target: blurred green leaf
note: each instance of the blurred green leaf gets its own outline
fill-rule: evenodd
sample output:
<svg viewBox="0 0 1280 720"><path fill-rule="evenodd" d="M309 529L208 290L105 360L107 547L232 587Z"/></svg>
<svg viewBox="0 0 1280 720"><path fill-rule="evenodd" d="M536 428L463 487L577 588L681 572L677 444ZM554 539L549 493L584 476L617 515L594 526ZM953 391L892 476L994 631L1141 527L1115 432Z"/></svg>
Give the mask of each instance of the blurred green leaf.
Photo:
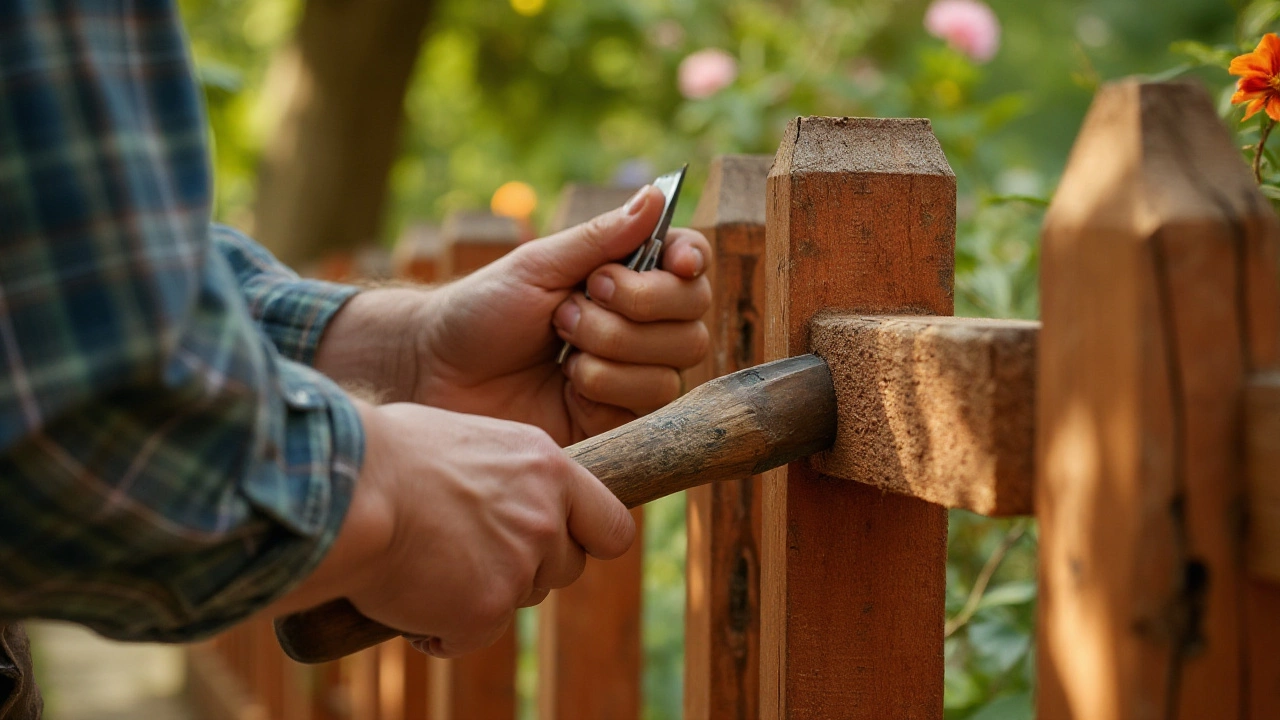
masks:
<svg viewBox="0 0 1280 720"><path fill-rule="evenodd" d="M1034 601L1037 596L1037 582L1027 580L1011 582L989 588L984 594L978 606L980 609L984 608L1024 604Z"/></svg>
<svg viewBox="0 0 1280 720"><path fill-rule="evenodd" d="M1224 46L1211 46L1201 42L1190 40L1180 40L1171 44L1170 51L1176 55L1181 55L1191 59L1196 64L1217 67L1226 68L1234 57L1239 54L1232 48Z"/></svg>
<svg viewBox="0 0 1280 720"><path fill-rule="evenodd" d="M1262 0L1248 5L1242 12L1238 24L1240 36L1243 42L1250 43L1250 47L1280 16L1280 3L1273 0Z"/></svg>
<svg viewBox="0 0 1280 720"><path fill-rule="evenodd" d="M977 712L970 716L969 720L1033 720L1034 712L1031 693L1020 693L1013 695L1009 695L996 699Z"/></svg>
<svg viewBox="0 0 1280 720"><path fill-rule="evenodd" d="M992 661L997 672L1006 672L1027 655L1030 645L1030 637L1024 628L1019 628L1003 615L982 612L968 627L968 636L976 651Z"/></svg>

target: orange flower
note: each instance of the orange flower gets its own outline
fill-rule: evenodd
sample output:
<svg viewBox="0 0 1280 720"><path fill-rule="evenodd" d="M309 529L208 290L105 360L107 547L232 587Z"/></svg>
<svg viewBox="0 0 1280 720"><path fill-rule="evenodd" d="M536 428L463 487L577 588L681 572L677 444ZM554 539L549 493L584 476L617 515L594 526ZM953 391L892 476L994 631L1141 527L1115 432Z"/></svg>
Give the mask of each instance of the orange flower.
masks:
<svg viewBox="0 0 1280 720"><path fill-rule="evenodd" d="M1229 67L1230 74L1239 76L1237 91L1232 98L1232 104L1248 103L1243 120L1247 120L1264 108L1271 120L1280 122L1280 37L1273 33L1268 33L1262 38L1254 51L1234 58Z"/></svg>

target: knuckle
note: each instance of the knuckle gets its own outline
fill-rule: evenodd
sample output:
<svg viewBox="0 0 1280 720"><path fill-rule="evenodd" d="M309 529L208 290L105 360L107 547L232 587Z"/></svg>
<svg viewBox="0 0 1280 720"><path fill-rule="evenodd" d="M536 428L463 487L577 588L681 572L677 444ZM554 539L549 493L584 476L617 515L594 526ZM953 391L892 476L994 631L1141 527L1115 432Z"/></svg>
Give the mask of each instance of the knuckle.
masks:
<svg viewBox="0 0 1280 720"><path fill-rule="evenodd" d="M652 321L657 318L659 303L659 292L652 284L641 279L631 288L630 299L628 304L629 316L634 320L644 322Z"/></svg>
<svg viewBox="0 0 1280 720"><path fill-rule="evenodd" d="M709 331L704 322L700 321L695 321L689 346L690 355L686 367L690 367L699 363L705 358L709 351L711 343Z"/></svg>
<svg viewBox="0 0 1280 720"><path fill-rule="evenodd" d="M534 512L528 522L527 531L535 546L545 546L555 541L561 536L562 524L560 517L548 510ZM522 580L527 579L531 581L535 571L530 571L527 578L521 578Z"/></svg>
<svg viewBox="0 0 1280 720"><path fill-rule="evenodd" d="M574 382L579 392L589 399L598 399L604 393L607 382L607 377L605 369L600 363L590 361L583 357L579 362L577 369L577 377Z"/></svg>
<svg viewBox="0 0 1280 720"><path fill-rule="evenodd" d="M698 316L703 316L710 310L713 302L713 295L710 282L704 273L697 281L692 305L693 304Z"/></svg>
<svg viewBox="0 0 1280 720"><path fill-rule="evenodd" d="M593 328L594 341L593 346L597 354L606 357L617 358L622 351L624 346L624 339L622 329L616 322L604 321L595 324Z"/></svg>
<svg viewBox="0 0 1280 720"><path fill-rule="evenodd" d="M582 224L578 227L578 231L582 240L596 247L602 246L607 238L610 230L610 226L612 222L610 215L606 213L595 217Z"/></svg>
<svg viewBox="0 0 1280 720"><path fill-rule="evenodd" d="M607 513L607 517L601 519L602 523L603 537L607 540L602 546L596 549L602 559L614 559L622 555L630 546L634 536L635 530L634 522L630 513L621 508L620 503L618 508Z"/></svg>

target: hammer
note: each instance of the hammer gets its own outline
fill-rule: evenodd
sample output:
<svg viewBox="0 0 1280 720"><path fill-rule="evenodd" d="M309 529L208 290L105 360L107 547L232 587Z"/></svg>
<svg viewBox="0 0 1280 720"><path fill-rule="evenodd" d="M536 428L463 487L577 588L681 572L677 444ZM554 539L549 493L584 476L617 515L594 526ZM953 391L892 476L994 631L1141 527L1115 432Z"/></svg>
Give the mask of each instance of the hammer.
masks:
<svg viewBox="0 0 1280 720"><path fill-rule="evenodd" d="M747 369L707 382L661 410L565 449L568 455L598 478L630 509L682 490L717 481L745 478L827 449L835 440L837 417L835 389L827 363L816 355L803 355ZM275 630L281 646L292 659L305 663L329 662L403 634L362 615L347 599L339 599L275 620Z"/></svg>

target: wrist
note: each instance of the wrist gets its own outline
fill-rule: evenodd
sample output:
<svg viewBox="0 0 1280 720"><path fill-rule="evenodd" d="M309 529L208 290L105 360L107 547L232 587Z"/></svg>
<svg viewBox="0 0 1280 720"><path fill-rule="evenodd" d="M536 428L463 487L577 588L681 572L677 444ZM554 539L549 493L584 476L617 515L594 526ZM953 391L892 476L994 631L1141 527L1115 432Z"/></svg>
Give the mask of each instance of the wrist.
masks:
<svg viewBox="0 0 1280 720"><path fill-rule="evenodd" d="M344 386L374 397L383 402L409 401L417 382L418 356L416 339L425 308L430 302L433 291L423 288L388 288L365 290L352 297L334 317L323 335L315 356L315 368Z"/></svg>
<svg viewBox="0 0 1280 720"><path fill-rule="evenodd" d="M394 478L385 465L387 458L381 447L386 436L378 408L361 400L353 400L360 415L365 435L365 458L345 517L336 537L316 569L297 586L268 609L269 614L275 617L310 608L336 598L348 597L378 581L392 542L395 530Z"/></svg>

